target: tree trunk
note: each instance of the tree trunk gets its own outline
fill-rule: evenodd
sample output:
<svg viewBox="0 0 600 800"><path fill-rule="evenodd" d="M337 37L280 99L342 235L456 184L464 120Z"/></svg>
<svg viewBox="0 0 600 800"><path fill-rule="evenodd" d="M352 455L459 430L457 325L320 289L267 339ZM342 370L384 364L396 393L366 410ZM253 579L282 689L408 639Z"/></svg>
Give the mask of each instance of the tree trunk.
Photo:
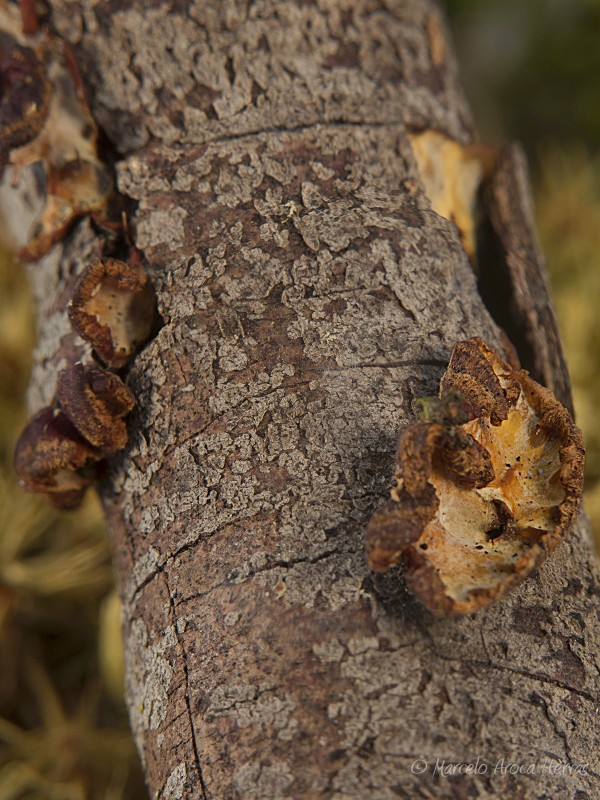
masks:
<svg viewBox="0 0 600 800"><path fill-rule="evenodd" d="M363 541L366 522L387 496L399 428L412 418L411 399L434 393L455 341L478 335L500 350L506 329L526 365L568 404L568 385L531 222L527 184L518 152L505 150L494 179L488 211L496 255L479 254L479 283L454 224L431 210L410 143L410 133L433 129L467 146L474 136L438 8L425 0L204 0L143 3L52 0L52 25L71 45L89 91L92 112L114 147L119 191L127 198L132 235L154 282L164 326L131 364L126 378L137 399L128 449L114 460L102 490L124 610L128 704L152 797L257 800L261 798L570 798L598 798L598 662L600 589L586 520L536 574L497 605L466 618L435 620L406 593L399 570L378 578L366 566ZM40 308L40 340L30 399L35 408L50 399L72 340L64 308L74 278L98 249L100 233L84 221L31 272Z"/></svg>

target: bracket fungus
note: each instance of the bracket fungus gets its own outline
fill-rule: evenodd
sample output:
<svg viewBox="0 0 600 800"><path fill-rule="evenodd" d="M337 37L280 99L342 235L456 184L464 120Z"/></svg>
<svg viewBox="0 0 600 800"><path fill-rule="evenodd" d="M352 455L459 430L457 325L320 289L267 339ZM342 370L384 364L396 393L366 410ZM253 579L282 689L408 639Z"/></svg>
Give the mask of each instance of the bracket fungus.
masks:
<svg viewBox="0 0 600 800"><path fill-rule="evenodd" d="M64 413L52 407L45 407L30 420L17 441L14 456L14 468L22 487L29 491L46 495L55 506L62 508L72 508L78 505L87 489L96 478L96 466L99 456L92 446L81 436Z"/></svg>
<svg viewBox="0 0 600 800"><path fill-rule="evenodd" d="M552 392L532 380L526 371L513 369L482 341L475 338L456 344L440 386L438 419L413 424L402 431L398 445L395 481L388 504L372 516L367 530L366 547L370 567L381 573L400 561L404 564L407 586L431 612L440 617L473 612L495 601L530 574L569 531L576 518L582 493L584 452L581 433Z"/></svg>
<svg viewBox="0 0 600 800"><path fill-rule="evenodd" d="M100 451L104 456L116 453L124 448L129 438L124 418L135 407L135 400L130 390L118 376L96 365L84 365L80 362L64 370L59 374L57 386L57 399L62 409L84 439Z"/></svg>
<svg viewBox="0 0 600 800"><path fill-rule="evenodd" d="M92 262L80 276L69 304L69 316L74 329L91 345L98 356L107 366L118 369L124 366L137 349L150 337L156 316L156 302L153 288L142 265L136 262L128 263L113 258Z"/></svg>

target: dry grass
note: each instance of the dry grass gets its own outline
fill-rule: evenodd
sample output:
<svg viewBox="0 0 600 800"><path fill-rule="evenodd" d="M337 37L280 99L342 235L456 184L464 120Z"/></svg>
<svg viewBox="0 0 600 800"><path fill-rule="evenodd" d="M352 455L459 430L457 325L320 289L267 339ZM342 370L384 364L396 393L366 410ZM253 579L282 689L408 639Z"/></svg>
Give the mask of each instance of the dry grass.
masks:
<svg viewBox="0 0 600 800"><path fill-rule="evenodd" d="M600 549L600 421L597 410L600 393L600 156L590 160L584 147L574 145L568 148L547 147L539 155L540 173L535 190L539 232L549 265L557 314L572 380L577 421L584 433L586 444L586 506L591 517L597 548Z"/></svg>
<svg viewBox="0 0 600 800"><path fill-rule="evenodd" d="M0 252L0 675L0 800L121 800L147 797L122 701L122 662L118 604L114 598L110 553L99 504L92 492L78 512L60 515L39 498L22 492L15 482L11 464L14 441L26 418L23 399L30 371L30 356L34 340L32 307L23 272L6 252Z"/></svg>

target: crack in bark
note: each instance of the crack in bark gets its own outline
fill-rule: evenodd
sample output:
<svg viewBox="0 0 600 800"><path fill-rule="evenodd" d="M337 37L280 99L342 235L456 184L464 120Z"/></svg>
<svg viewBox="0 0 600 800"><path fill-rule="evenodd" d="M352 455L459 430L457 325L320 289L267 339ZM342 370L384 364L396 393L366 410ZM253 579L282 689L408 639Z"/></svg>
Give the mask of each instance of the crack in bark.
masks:
<svg viewBox="0 0 600 800"><path fill-rule="evenodd" d="M173 618L173 625L178 645L182 654L182 666L185 680L184 695L185 705L190 724L192 746L194 755L194 761L198 775L202 796L202 800L208 800L208 795L202 772L200 757L191 707L189 692L189 682L188 661L187 652L181 638L177 623L178 619L174 602L168 573L164 572L169 600L169 605Z"/></svg>
<svg viewBox="0 0 600 800"><path fill-rule="evenodd" d="M388 122L351 122L343 120L336 120L318 121L308 124L293 126L280 125L276 127L261 127L241 133L222 134L211 138L208 132L202 142L175 143L172 148L177 149L200 147L204 148L205 145L220 144L227 142L240 142L248 138L254 141L258 137L266 135L277 136L298 133L308 133L327 130L328 128L337 129L341 128L362 130L371 129L383 130L388 129L395 131L400 135L405 129L406 124L404 118L400 116ZM126 150L124 157L129 154Z"/></svg>
<svg viewBox="0 0 600 800"><path fill-rule="evenodd" d="M457 658L443 655L434 647L434 654L442 660L470 666L481 667L511 673L534 680L552 685L574 694L595 703L600 702L600 694L597 696L583 690L578 689L553 678L536 673L531 673L527 671L512 667L491 662L487 662L476 659Z"/></svg>
<svg viewBox="0 0 600 800"><path fill-rule="evenodd" d="M169 455L193 439L209 430L211 426L220 421L229 414L239 409L246 403L256 400L261 400L279 391L289 389L293 390L310 384L318 374L315 368L315 376L293 384L285 384L281 386L272 388L260 394L251 395L244 398L238 403L221 412L205 425L174 444L169 445L160 455L165 456ZM447 367L447 360L433 359L426 359L415 361L410 360L382 363L382 364L361 362L354 364L330 366L324 368L322 373L333 372L343 372L355 369L386 369L409 368L424 366L438 367L443 368Z"/></svg>
<svg viewBox="0 0 600 800"><path fill-rule="evenodd" d="M279 559L264 566L253 569L240 580L232 579L232 572L223 580L215 584L205 591L191 594L179 603L174 604L174 608L178 608L191 600L206 597L216 590L225 586L246 584L258 575L272 570L285 568L289 569L301 563L314 564L333 556L345 553L352 554L351 550L330 549L311 557L299 557L291 559ZM187 544L179 550L169 555L154 571L144 578L143 582L135 589L130 598L131 605L135 605L139 595L148 585L166 570L171 562L182 553L197 545L201 539Z"/></svg>
<svg viewBox="0 0 600 800"><path fill-rule="evenodd" d="M310 557L300 557L289 559L280 559L262 567L257 568L247 575L247 579L251 579L257 575L276 569L284 568L289 569L301 563L305 563L314 564L326 559L334 555L340 555L343 553L353 553L352 550L345 551L335 548L318 554L318 555ZM247 581L241 581L242 584Z"/></svg>
<svg viewBox="0 0 600 800"><path fill-rule="evenodd" d="M325 372L347 371L353 369L390 369L407 367L424 366L442 367L444 368L448 366L448 360L429 359L425 360L420 360L416 362L410 361L401 361L379 364L371 362L369 363L359 363L326 368Z"/></svg>
<svg viewBox="0 0 600 800"><path fill-rule="evenodd" d="M254 569L250 572L241 580L231 579L231 574L225 579L215 584L205 591L192 594L188 596L183 600L175 605L179 608L192 600L206 597L216 590L225 586L242 585L247 584L258 575L277 569L285 568L289 569L299 564L305 563L310 564L314 564L331 557L335 555L340 555L345 552L351 553L353 551L330 550L309 558L303 557L299 557L295 559L283 560L272 562L265 566Z"/></svg>
<svg viewBox="0 0 600 800"><path fill-rule="evenodd" d="M540 699L543 705L545 715L559 739L563 742L564 756L567 760L570 766L573 766L573 762L571 756L570 748L565 731L559 729L556 721L550 713L549 711L548 704L544 698L540 696Z"/></svg>
<svg viewBox="0 0 600 800"><path fill-rule="evenodd" d="M183 446L193 439L206 432L211 426L220 421L229 414L239 409L246 403L256 400L260 400L265 398L274 393L288 389L295 389L310 384L314 378L311 378L294 384L287 384L277 387L272 388L260 394L252 395L244 398L238 403L228 408L221 412L205 425L199 429L189 434L180 441L168 446L165 450L162 451L161 455L166 456Z"/></svg>

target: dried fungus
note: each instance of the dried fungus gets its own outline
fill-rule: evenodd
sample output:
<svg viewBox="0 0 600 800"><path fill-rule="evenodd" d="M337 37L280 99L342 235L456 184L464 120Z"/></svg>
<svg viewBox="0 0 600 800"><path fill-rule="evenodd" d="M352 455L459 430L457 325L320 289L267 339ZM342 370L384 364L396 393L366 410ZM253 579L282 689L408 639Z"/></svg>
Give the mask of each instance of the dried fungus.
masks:
<svg viewBox="0 0 600 800"><path fill-rule="evenodd" d="M28 491L44 494L56 506L62 508L72 508L78 505L87 489L96 478L96 464L100 456L89 443L85 441L64 413L52 407L46 407L36 414L29 422L21 434L16 444L14 456L14 468L22 487Z"/></svg>
<svg viewBox="0 0 600 800"><path fill-rule="evenodd" d="M85 365L78 363L59 374L57 388L57 399L62 409L84 439L101 451L104 456L116 453L124 448L128 439L125 417L135 407L135 400L130 390L118 376L96 365Z"/></svg>
<svg viewBox="0 0 600 800"><path fill-rule="evenodd" d="M15 7L4 3L0 9L0 166L13 165L13 180L18 180L19 170L34 164L41 165L44 181L42 206L29 236L29 241L18 253L22 261L36 261L46 254L53 244L61 240L74 221L85 214L109 226L109 204L114 191L110 172L98 153L98 130L88 108L80 78L67 45L47 30L39 34L35 25L23 23Z"/></svg>
<svg viewBox="0 0 600 800"><path fill-rule="evenodd" d="M81 275L69 304L69 315L73 327L86 341L90 342L96 353L106 366L117 369L125 365L138 348L150 337L155 320L155 297L153 288L142 265L137 263L127 263L114 259L103 259L90 264Z"/></svg>
<svg viewBox="0 0 600 800"><path fill-rule="evenodd" d="M439 616L472 612L495 601L530 574L569 531L576 518L582 493L584 449L581 434L566 411L549 390L534 382L524 370L515 370L477 338L457 344L440 386L440 401L461 396L465 422L419 422L406 428L400 435L395 481L389 503L373 516L368 527L366 545L370 567L380 572L401 561L404 565L407 585L426 607Z"/></svg>

